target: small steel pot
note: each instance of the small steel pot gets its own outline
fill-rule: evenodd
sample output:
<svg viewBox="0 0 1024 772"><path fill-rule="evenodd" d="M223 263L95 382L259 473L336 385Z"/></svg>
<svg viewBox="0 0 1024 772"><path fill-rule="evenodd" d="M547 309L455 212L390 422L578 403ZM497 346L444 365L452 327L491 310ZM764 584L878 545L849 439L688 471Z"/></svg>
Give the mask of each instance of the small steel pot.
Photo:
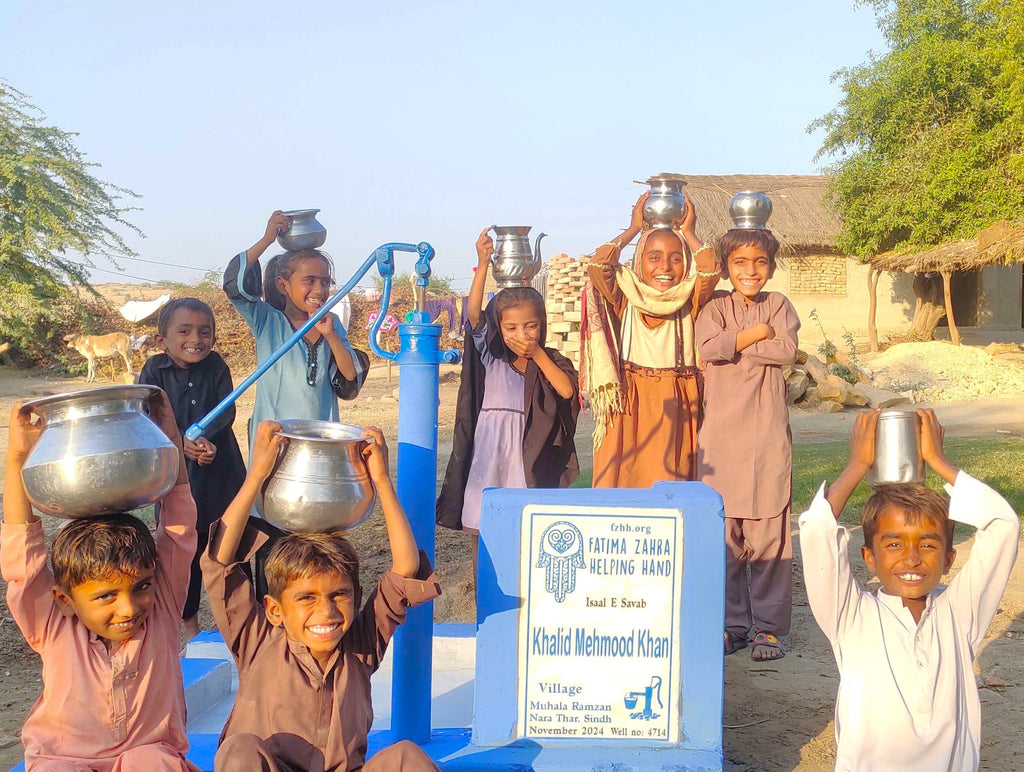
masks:
<svg viewBox="0 0 1024 772"><path fill-rule="evenodd" d="M289 251L295 251L318 248L325 243L327 235L326 228L314 217L321 209L306 209L302 210L290 210L282 213L292 219L289 227L278 233L277 240L280 246Z"/></svg>
<svg viewBox="0 0 1024 772"><path fill-rule="evenodd" d="M767 229L767 222L773 211L773 205L768 195L762 192L746 190L738 193L731 198L729 205L729 213L733 223L733 228L742 229Z"/></svg>
<svg viewBox="0 0 1024 772"><path fill-rule="evenodd" d="M263 487L256 504L259 514L276 527L289 532L332 532L354 528L370 516L376 499L376 493L362 456L362 451L368 441L361 427L338 423L310 420L281 420L282 435L288 439L274 470Z"/></svg>
<svg viewBox="0 0 1024 772"><path fill-rule="evenodd" d="M661 174L649 178L646 182L651 187L651 193L643 207L643 216L646 223L652 228L670 228L681 223L685 214L685 198L681 188L686 185L685 179L679 174Z"/></svg>
<svg viewBox="0 0 1024 772"><path fill-rule="evenodd" d="M892 483L923 483L925 479L925 465L919 449L920 419L916 412L894 409L884 411L880 414L875 434L875 457L874 462L868 473L868 483L873 486Z"/></svg>
<svg viewBox="0 0 1024 772"><path fill-rule="evenodd" d="M79 518L124 512L156 502L170 491L178 475L179 453L177 448L148 416L147 401L161 391L155 386L127 385L102 387L47 397L25 403L25 408L42 417L43 429L22 470L22 478L30 501L42 513L65 518Z"/></svg>

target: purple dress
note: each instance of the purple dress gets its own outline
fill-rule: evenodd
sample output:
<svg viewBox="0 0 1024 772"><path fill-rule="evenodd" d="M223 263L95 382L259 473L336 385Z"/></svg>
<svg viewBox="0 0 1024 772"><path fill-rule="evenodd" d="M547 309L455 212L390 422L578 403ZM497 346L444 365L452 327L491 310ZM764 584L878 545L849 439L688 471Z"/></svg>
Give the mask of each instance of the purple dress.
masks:
<svg viewBox="0 0 1024 772"><path fill-rule="evenodd" d="M486 344L487 326L484 322L471 336L486 371L483 400L474 435L474 451L465 491L462 515L463 530L479 533L482 490L488 487L527 488L523 460L523 438L525 430L525 377L504 360L496 359L489 352Z"/></svg>

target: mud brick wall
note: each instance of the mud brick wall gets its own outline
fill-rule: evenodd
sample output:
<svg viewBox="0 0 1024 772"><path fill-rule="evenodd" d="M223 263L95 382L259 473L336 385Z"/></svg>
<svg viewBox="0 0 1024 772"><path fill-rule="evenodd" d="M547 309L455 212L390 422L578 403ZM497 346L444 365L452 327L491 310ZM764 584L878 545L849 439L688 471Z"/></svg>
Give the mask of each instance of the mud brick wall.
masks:
<svg viewBox="0 0 1024 772"><path fill-rule="evenodd" d="M586 278L587 258L573 259L563 253L555 256L549 261L545 302L547 314L548 345L562 353L578 365L581 345L580 338L580 325L582 317L582 305L581 294Z"/></svg>
<svg viewBox="0 0 1024 772"><path fill-rule="evenodd" d="M822 295L845 296L847 292L847 258L843 256L827 255L803 255L789 259L789 295Z"/></svg>

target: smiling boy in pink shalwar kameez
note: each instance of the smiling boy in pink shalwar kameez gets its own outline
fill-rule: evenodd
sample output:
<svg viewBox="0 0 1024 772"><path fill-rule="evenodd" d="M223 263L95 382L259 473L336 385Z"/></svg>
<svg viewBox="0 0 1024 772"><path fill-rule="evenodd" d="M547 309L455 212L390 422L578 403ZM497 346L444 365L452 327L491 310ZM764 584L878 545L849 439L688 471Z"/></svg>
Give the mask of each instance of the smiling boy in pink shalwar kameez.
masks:
<svg viewBox="0 0 1024 772"><path fill-rule="evenodd" d="M0 537L0 569L8 585L6 602L30 646L42 656L43 693L26 718L22 732L27 772L199 772L185 757L188 748L179 646L181 618L196 541L196 509L190 491L178 429L167 397L161 391L151 404L152 415L179 450L179 475L175 486L162 502L161 518L155 541L144 523L127 514L78 519L68 524L54 540L51 572L41 520L32 513L20 472L41 428L18 403L11 414L4 497L4 516Z"/></svg>

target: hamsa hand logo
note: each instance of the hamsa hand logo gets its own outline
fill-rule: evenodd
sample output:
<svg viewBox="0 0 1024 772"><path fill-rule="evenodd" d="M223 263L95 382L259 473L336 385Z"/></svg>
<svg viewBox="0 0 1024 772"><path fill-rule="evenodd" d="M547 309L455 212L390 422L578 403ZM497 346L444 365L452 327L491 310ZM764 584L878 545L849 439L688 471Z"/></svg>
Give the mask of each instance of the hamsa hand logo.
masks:
<svg viewBox="0 0 1024 772"><path fill-rule="evenodd" d="M566 521L557 521L546 528L541 537L539 548L539 559L536 567L545 567L545 587L548 592L553 594L557 602L561 603L567 595L575 590L576 582L576 569L585 567L582 534L576 526Z"/></svg>

